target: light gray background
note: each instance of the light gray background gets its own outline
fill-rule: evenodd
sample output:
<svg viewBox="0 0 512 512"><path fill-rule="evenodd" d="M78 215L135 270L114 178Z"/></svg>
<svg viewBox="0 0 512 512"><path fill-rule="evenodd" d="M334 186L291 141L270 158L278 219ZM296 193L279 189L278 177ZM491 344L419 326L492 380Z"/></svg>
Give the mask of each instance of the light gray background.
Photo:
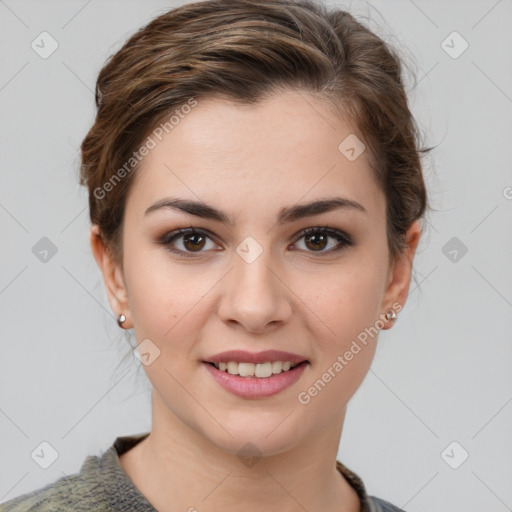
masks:
<svg viewBox="0 0 512 512"><path fill-rule="evenodd" d="M338 457L362 477L370 494L386 499L410 512L445 511L487 512L512 510L512 279L511 264L512 176L510 158L512 129L512 0L444 1L329 2L347 7L383 37L417 60L418 85L409 84L411 104L429 144L440 145L424 163L432 205L439 211L430 215L415 263L417 283L412 282L408 301L393 330L381 332L377 353L367 378L350 403ZM77 471L88 454L100 455L116 437L150 430L149 384L136 358L116 367L129 346L109 309L98 269L88 246L87 192L78 186L79 146L94 118L93 89L99 68L132 32L155 16L179 4L169 1L46 1L0 0L0 168L0 218L2 251L0 270L0 503ZM30 46L43 30L49 32L60 46L49 58L43 60ZM42 469L30 455L45 440L59 453L50 468ZM457 59L447 54L441 43L456 30L470 46ZM58 252L44 263L31 250L42 237L50 238ZM468 250L454 261L447 243L455 236ZM461 39L447 39L453 53L463 48ZM464 449L470 456L457 470L450 467L459 461ZM458 446L443 452L455 440Z"/></svg>

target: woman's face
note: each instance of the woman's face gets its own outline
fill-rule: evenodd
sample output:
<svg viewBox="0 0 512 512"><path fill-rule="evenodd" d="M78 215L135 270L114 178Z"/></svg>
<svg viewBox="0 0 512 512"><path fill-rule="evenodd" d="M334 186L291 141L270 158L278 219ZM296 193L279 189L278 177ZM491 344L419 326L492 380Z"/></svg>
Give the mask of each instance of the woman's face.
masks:
<svg viewBox="0 0 512 512"><path fill-rule="evenodd" d="M375 351L378 327L391 326L382 317L390 308L401 309L409 287L411 257L391 266L388 258L385 197L375 183L366 152L354 136L354 130L314 95L289 91L249 108L215 98L200 101L168 134L164 134L142 162L127 199L123 229L124 281L118 281L117 298L109 291L110 302L117 314L124 312L135 332L147 373L160 407L152 420L185 426L233 454L249 441L265 454L277 453L300 444L326 428L341 428L347 403L367 373ZM256 371L280 370L279 361L306 361L293 370L265 378L233 376L210 365L216 355L233 349L254 355L266 350L282 351L296 355L266 354ZM178 200L196 204L196 215L162 204ZM244 355L219 356L224 363L244 361ZM251 365L230 365L230 371L252 372ZM192 226L198 234L175 234ZM315 234L300 233L307 228L323 228ZM328 206L305 207L324 200Z"/></svg>

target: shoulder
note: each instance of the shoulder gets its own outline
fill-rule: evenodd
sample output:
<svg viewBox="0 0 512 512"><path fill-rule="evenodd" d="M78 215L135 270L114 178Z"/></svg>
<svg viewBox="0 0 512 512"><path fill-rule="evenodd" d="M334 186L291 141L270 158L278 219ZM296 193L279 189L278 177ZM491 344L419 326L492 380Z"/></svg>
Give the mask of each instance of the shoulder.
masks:
<svg viewBox="0 0 512 512"><path fill-rule="evenodd" d="M62 512L72 510L76 512L103 512L109 510L109 504L101 481L96 478L93 469L98 465L98 456L88 456L83 463L80 473L65 476L39 489L21 495L6 502L0 504L0 512Z"/></svg>
<svg viewBox="0 0 512 512"><path fill-rule="evenodd" d="M359 496L361 503L361 512L407 512L382 499L367 494L366 488L360 476L346 466L340 461L336 460L336 467L343 475Z"/></svg>
<svg viewBox="0 0 512 512"><path fill-rule="evenodd" d="M119 456L149 435L149 431L141 434L117 437L112 445L99 456L93 455L87 456L83 462L80 471L74 474L65 476L41 488L19 496L0 504L0 512L67 512L71 510L75 512L108 512L115 508L117 510L154 512L154 508L138 490L120 465Z"/></svg>
<svg viewBox="0 0 512 512"><path fill-rule="evenodd" d="M404 510L382 499L378 498L374 496L369 496L367 497L369 508L369 512L405 512Z"/></svg>

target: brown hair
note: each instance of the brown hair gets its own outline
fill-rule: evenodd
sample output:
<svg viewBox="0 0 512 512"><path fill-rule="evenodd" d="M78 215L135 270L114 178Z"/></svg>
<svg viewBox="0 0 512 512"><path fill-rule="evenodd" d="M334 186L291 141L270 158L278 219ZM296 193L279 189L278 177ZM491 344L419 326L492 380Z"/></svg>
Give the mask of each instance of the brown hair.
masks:
<svg viewBox="0 0 512 512"><path fill-rule="evenodd" d="M409 108L402 77L401 60L392 48L348 13L338 9L330 9L318 2L306 0L212 0L187 4L160 15L129 38L119 51L109 58L99 75L96 86L97 115L94 123L81 145L82 159L80 183L89 187L90 222L98 225L103 239L115 259L122 265L122 228L126 198L138 164L135 152L161 122L170 129L172 113L177 117L202 96L220 95L245 104L253 104L283 87L316 93L354 123L368 148L375 177L386 197L388 246L392 260L399 255L404 246L404 234L413 221L422 217L427 206L426 188L423 180L420 155L432 148L420 149L418 128Z"/></svg>

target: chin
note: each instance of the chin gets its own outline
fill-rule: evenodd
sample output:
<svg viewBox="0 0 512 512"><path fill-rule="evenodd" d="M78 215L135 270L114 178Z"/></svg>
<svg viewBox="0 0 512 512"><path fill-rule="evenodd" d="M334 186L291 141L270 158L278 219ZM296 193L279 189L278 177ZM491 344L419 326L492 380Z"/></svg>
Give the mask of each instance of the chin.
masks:
<svg viewBox="0 0 512 512"><path fill-rule="evenodd" d="M229 414L229 420L222 424L230 434L221 428L212 428L214 425L209 425L199 433L220 449L238 457L253 456L268 456L277 455L293 449L299 444L306 434L303 430L304 424L300 429L297 421L290 418L284 420L289 413L289 409L270 414L254 411L254 414Z"/></svg>

